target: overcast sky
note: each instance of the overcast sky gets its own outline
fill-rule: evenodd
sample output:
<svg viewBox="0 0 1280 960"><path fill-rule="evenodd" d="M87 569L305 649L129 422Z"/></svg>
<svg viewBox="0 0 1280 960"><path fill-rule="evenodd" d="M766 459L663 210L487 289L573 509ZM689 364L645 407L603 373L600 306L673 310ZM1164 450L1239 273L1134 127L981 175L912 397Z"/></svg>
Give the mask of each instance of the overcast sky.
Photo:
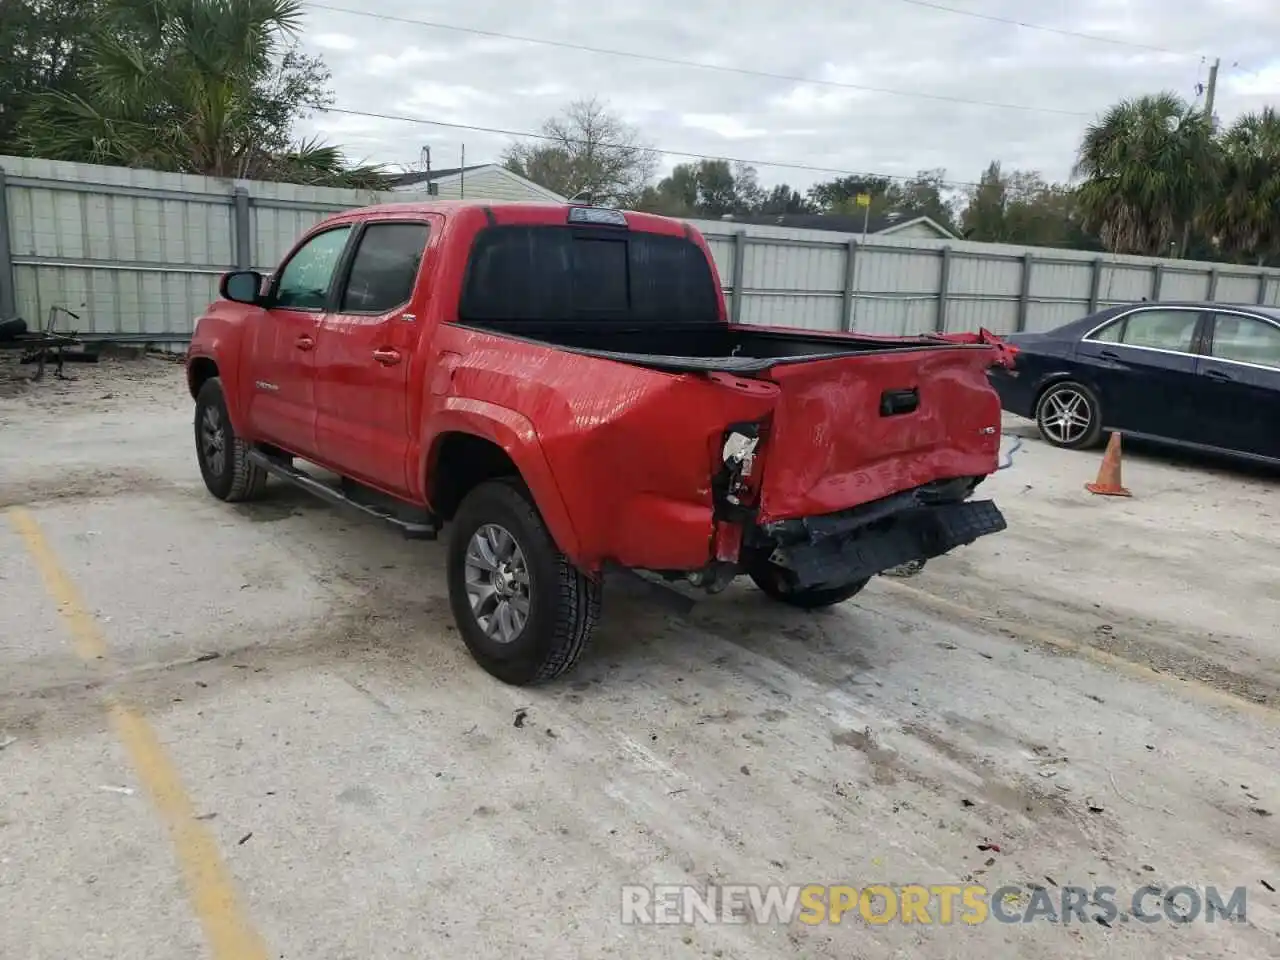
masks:
<svg viewBox="0 0 1280 960"><path fill-rule="evenodd" d="M328 0L310 5L302 42L330 64L338 107L493 128L533 131L575 97L598 95L659 148L758 161L761 182L804 186L833 175L768 166L766 160L855 172L909 175L923 168L945 167L949 180L974 181L990 160L1066 179L1081 132L1091 117L1121 97L1169 89L1193 98L1209 73L1204 57L1222 57L1216 111L1223 121L1268 104L1280 106L1280 0L936 0L941 6L1167 49L1161 52L1051 33L939 10L903 0L645 0L614 4L588 0L450 0ZM332 114L309 120L303 127L343 146L355 158L401 166L416 163L423 145L431 145L433 167L457 166L463 143L468 164L496 160L511 138L488 133ZM1037 109L988 106L742 75L495 38L338 12L327 6L736 68ZM666 156L667 169L682 158Z"/></svg>

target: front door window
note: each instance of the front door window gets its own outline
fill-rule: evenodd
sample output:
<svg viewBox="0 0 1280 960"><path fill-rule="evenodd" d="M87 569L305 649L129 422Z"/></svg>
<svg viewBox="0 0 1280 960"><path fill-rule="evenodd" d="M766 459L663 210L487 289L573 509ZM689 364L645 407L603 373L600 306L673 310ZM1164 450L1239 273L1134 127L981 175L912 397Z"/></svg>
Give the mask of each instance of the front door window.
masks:
<svg viewBox="0 0 1280 960"><path fill-rule="evenodd" d="M281 270L272 307L280 309L320 312L324 310L333 276L350 234L350 226L343 226L315 235L299 248Z"/></svg>

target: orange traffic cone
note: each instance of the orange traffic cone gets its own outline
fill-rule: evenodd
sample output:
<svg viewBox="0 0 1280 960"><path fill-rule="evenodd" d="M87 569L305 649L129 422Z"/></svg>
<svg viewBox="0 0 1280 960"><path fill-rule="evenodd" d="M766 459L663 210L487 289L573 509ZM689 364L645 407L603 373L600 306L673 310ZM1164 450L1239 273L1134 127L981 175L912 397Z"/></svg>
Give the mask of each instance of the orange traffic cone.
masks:
<svg viewBox="0 0 1280 960"><path fill-rule="evenodd" d="M1132 493L1122 485L1121 458L1121 438L1119 432L1112 432L1109 439L1096 481L1085 485L1086 489L1094 494L1109 496L1129 497Z"/></svg>

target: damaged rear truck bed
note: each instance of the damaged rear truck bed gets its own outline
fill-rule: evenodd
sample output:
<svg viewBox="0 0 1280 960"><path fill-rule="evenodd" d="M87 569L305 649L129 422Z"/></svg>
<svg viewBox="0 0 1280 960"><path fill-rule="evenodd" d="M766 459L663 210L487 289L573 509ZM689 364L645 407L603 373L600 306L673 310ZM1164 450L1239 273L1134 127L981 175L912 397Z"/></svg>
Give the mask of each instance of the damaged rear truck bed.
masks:
<svg viewBox="0 0 1280 960"><path fill-rule="evenodd" d="M717 270L702 236L677 219L573 205L436 202L374 206L332 216L304 235L271 276L239 270L221 278L218 299L198 319L187 359L198 463L209 492L226 502L254 499L272 475L391 523L408 535L432 539L448 523L447 576L453 615L473 657L508 684L528 684L556 678L578 660L598 618L605 570L616 567L716 591L744 573L773 599L808 610L844 601L889 567L934 557L1005 527L997 507L971 493L998 466L1000 407L986 370L1011 361L1003 344L987 335L886 338L773 329L729 324Z"/></svg>

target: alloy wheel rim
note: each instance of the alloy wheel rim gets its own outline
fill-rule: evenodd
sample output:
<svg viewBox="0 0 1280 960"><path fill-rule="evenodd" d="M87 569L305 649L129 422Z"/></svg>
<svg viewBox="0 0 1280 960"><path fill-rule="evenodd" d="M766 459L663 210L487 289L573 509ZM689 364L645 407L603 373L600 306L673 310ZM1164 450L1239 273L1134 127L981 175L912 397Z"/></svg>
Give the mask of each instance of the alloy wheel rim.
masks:
<svg viewBox="0 0 1280 960"><path fill-rule="evenodd" d="M204 459L213 475L222 475L226 461L226 432L220 413L215 407L206 407L201 420L201 448Z"/></svg>
<svg viewBox="0 0 1280 960"><path fill-rule="evenodd" d="M519 637L528 621L530 609L530 589L528 567L523 550L509 530L499 524L489 523L478 528L468 542L464 562L465 584L471 610L477 624L490 639L503 644L511 643Z"/></svg>
<svg viewBox="0 0 1280 960"><path fill-rule="evenodd" d="M1083 393L1071 388L1065 388L1054 392L1045 398L1044 405L1041 414L1041 424L1046 434L1057 443L1069 444L1079 441L1087 432L1091 425L1092 415L1089 402Z"/></svg>

